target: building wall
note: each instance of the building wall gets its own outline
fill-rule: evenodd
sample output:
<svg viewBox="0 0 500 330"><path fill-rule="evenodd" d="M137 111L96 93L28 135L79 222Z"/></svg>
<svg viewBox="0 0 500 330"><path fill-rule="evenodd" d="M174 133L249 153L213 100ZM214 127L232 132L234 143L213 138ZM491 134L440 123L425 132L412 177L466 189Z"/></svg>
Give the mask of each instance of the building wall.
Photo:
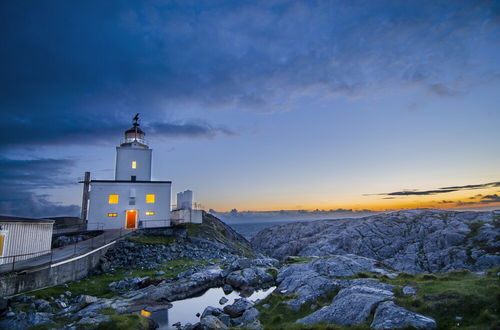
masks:
<svg viewBox="0 0 500 330"><path fill-rule="evenodd" d="M53 222L46 222L42 223L34 222L11 222L7 221L0 221L1 231L0 229L0 234L5 235L3 250L1 257L5 257L23 254L31 254L24 256L16 257L15 262L39 256L50 252L53 227ZM11 258L0 258L0 264L10 263L14 260ZM35 254L30 253L40 252Z"/></svg>
<svg viewBox="0 0 500 330"><path fill-rule="evenodd" d="M112 229L125 228L127 210L138 210L138 227L157 227L170 226L171 183L107 182L91 182L88 222L88 229ZM118 204L109 204L108 202L110 193L119 195ZM146 203L146 194L155 194L155 203ZM107 213L116 213L117 217L109 217ZM130 205L130 201L135 197L135 205ZM154 212L154 215L146 215L146 212Z"/></svg>
<svg viewBox="0 0 500 330"><path fill-rule="evenodd" d="M152 149L148 149L141 147L124 146L116 148L116 157L115 180L131 180L131 176L136 176L136 180L141 181L151 181L151 171ZM136 169L132 168L132 162L136 161Z"/></svg>
<svg viewBox="0 0 500 330"><path fill-rule="evenodd" d="M177 209L192 209L193 203L193 193L191 190L187 190L183 192L179 192L177 195Z"/></svg>
<svg viewBox="0 0 500 330"><path fill-rule="evenodd" d="M3 297L47 287L58 285L70 281L78 280L89 276L95 268L99 266L101 258L114 244L114 241L104 247L97 249L90 253L77 258L72 258L67 262L54 264L43 268L0 276L0 297Z"/></svg>

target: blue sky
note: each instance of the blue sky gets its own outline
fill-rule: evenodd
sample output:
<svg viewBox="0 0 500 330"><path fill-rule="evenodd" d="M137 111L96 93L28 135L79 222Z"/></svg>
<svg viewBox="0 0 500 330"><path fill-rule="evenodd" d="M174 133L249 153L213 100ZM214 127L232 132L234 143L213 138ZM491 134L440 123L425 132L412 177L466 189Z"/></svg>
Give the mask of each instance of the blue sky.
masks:
<svg viewBox="0 0 500 330"><path fill-rule="evenodd" d="M20 1L0 3L0 101L2 142L0 164L0 213L39 216L77 214L82 188L74 182L88 169L96 179L113 178L114 148L136 112L141 113L142 125L154 151L154 179L174 181L174 192L188 188L194 189L196 199L208 208L245 210L313 208L386 208L436 206L476 206L498 206L500 189L495 185L440 194L406 196L378 195L407 190L423 190L499 182L500 160L500 82L499 1L154 1L146 3L131 1Z"/></svg>

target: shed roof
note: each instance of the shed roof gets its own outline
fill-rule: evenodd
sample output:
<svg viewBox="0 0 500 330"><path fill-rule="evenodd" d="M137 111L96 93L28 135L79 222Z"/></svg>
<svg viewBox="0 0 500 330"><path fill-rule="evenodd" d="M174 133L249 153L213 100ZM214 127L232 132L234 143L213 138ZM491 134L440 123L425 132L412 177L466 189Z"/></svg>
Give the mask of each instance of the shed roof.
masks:
<svg viewBox="0 0 500 330"><path fill-rule="evenodd" d="M54 220L44 219L29 218L10 216L0 215L0 222L11 222L30 223L54 223Z"/></svg>

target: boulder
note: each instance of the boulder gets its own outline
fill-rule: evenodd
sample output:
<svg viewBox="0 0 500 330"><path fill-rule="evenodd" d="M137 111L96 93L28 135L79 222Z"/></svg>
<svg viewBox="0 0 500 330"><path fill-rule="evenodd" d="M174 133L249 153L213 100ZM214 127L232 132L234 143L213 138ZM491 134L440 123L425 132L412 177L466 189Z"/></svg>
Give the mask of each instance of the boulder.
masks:
<svg viewBox="0 0 500 330"><path fill-rule="evenodd" d="M241 317L237 318L234 319L234 323L237 324L241 324L245 325L257 320L258 316L259 316L259 312L256 308L252 307L246 310L245 310Z"/></svg>
<svg viewBox="0 0 500 330"><path fill-rule="evenodd" d="M239 298L235 300L235 301L232 305L228 305L223 308L224 312L233 318L239 317L248 309L252 307L253 307L253 303L247 299L245 298Z"/></svg>
<svg viewBox="0 0 500 330"><path fill-rule="evenodd" d="M206 328L207 329L228 329L228 327L220 320L216 317L211 315L208 315L200 320L200 324L201 326Z"/></svg>
<svg viewBox="0 0 500 330"><path fill-rule="evenodd" d="M377 307L371 327L375 329L402 329L411 326L417 329L436 329L436 323L433 319L420 314L415 313L404 308L396 305L391 301L387 301L382 303Z"/></svg>
<svg viewBox="0 0 500 330"><path fill-rule="evenodd" d="M417 289L415 287L409 286L404 286L402 289L402 291L404 295L408 295L412 296L417 294Z"/></svg>
<svg viewBox="0 0 500 330"><path fill-rule="evenodd" d="M228 302L228 299L225 297L221 297L219 301L219 304L223 305Z"/></svg>
<svg viewBox="0 0 500 330"><path fill-rule="evenodd" d="M373 308L382 301L394 298L393 292L378 288L366 286L354 286L344 289L342 289L333 300L331 305L324 307L313 313L301 319L297 320L298 323L309 325L321 322L325 322L343 325L354 325L364 323L368 318Z"/></svg>
<svg viewBox="0 0 500 330"><path fill-rule="evenodd" d="M201 318L203 318L209 315L217 316L221 314L222 312L222 310L221 309L210 306L207 306L201 315Z"/></svg>

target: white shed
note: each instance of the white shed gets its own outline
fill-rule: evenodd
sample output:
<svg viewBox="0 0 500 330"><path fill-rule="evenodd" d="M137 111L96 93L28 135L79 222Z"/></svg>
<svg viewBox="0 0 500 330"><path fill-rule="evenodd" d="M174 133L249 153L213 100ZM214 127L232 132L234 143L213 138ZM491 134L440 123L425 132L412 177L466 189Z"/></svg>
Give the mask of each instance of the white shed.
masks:
<svg viewBox="0 0 500 330"><path fill-rule="evenodd" d="M36 219L24 218L8 216L0 216L0 264L11 263L15 255L15 262L39 256L50 252L51 248L53 226L54 220Z"/></svg>

